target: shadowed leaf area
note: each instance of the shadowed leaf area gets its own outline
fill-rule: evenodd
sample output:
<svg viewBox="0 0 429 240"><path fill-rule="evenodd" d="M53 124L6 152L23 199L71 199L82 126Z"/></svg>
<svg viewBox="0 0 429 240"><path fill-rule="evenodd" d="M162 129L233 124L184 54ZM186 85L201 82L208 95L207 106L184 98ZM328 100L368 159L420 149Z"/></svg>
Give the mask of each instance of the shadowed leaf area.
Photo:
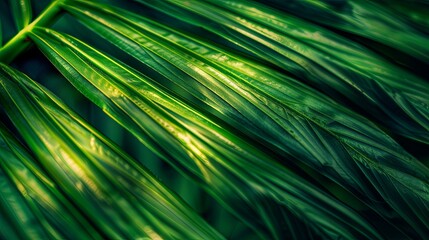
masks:
<svg viewBox="0 0 429 240"><path fill-rule="evenodd" d="M0 239L331 239L429 239L429 83L424 69L429 66L429 3L388 0L368 1L359 0L321 1L170 0L100 1L71 0L37 1L0 1Z"/></svg>

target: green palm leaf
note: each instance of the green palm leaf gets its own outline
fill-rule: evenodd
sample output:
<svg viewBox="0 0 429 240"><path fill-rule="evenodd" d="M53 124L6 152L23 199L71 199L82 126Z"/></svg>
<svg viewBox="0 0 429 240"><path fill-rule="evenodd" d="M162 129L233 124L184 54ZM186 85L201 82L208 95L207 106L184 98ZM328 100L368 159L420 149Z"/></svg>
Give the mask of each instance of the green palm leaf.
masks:
<svg viewBox="0 0 429 240"><path fill-rule="evenodd" d="M170 88L171 93L197 106L205 105L211 112L232 125L238 130L267 144L272 144L277 152L286 157L293 156L296 160L307 164L352 192L386 219L392 218L391 212L395 211L411 225L425 235L427 227L424 219L428 217L425 209L428 202L428 169L414 159L369 121L347 110L323 96L290 78L281 75L272 70L257 67L246 59L237 57L221 49L212 47L208 44L181 34L144 18L132 15L128 12L84 2L79 5L76 1L73 6L68 5L64 6L89 27L122 49L133 49L129 53L159 73L151 84L156 84L163 78L163 86ZM419 203L420 209L409 209L402 197L411 195ZM410 227L405 224L399 228L406 229ZM178 92L177 87L184 90Z"/></svg>
<svg viewBox="0 0 429 240"><path fill-rule="evenodd" d="M237 136L165 92L145 76L101 53L72 37L49 30L37 29L31 35L37 44L53 63L78 89L158 154L186 175L200 183L215 198L266 237L270 236L279 239L292 236L286 231L292 231L307 237L306 228L312 229L311 235L315 234L327 237L342 236L349 238L360 236L379 238L378 233L359 216L348 208L338 205L336 200L324 194L300 177L274 163L271 157L247 144ZM296 220L286 218L290 214L299 219L301 224L307 225L304 229L294 230L291 226L297 226Z"/></svg>
<svg viewBox="0 0 429 240"><path fill-rule="evenodd" d="M429 35L429 18L427 17L429 13L429 3L427 0L415 1L388 0L387 0L377 0L378 3L382 5L391 10L397 14L403 19L409 22L419 30Z"/></svg>
<svg viewBox="0 0 429 240"><path fill-rule="evenodd" d="M429 155L429 84L421 78L429 61L426 1L376 0L303 1L186 0L85 1L81 0L0 1L0 221L0 239L277 239L426 239L429 233L429 170L424 164ZM42 85L52 90L79 113L82 118ZM145 167L151 168L160 179L155 178ZM107 140L95 127L111 138ZM173 190L185 199L192 209Z"/></svg>
<svg viewBox="0 0 429 240"><path fill-rule="evenodd" d="M398 16L384 8L375 2L358 0L333 1L325 0L321 1L303 0L282 1L276 0L268 0L274 5L290 13L319 24L344 31L373 40L381 44L387 45L405 53L425 61L429 61L429 42L428 37L417 30L411 25L404 21Z"/></svg>
<svg viewBox="0 0 429 240"><path fill-rule="evenodd" d="M0 231L5 237L1 239L57 239L61 238L74 239L101 239L101 236L91 227L87 221L72 204L60 192L57 188L55 183L49 178L25 149L11 135L1 123L0 125L0 176L2 184L0 198L0 207L6 214L3 219L8 223L14 224L8 228L4 228L7 225L2 225L5 230ZM10 234L15 230L15 235Z"/></svg>
<svg viewBox="0 0 429 240"><path fill-rule="evenodd" d="M428 95L429 84L415 76L385 61L365 48L327 30L288 15L273 10L256 3L247 1L178 1L174 0L164 1L151 1L137 0L191 24L203 27L259 56L265 60L275 64L311 83L320 89L337 98L341 95L348 98L357 105L364 106L367 111L396 132L405 136L422 142L429 143L429 130Z"/></svg>
<svg viewBox="0 0 429 240"><path fill-rule="evenodd" d="M82 210L95 227L110 238L119 239L134 239L146 237L154 238L189 239L221 239L223 238L194 213L176 196L163 187L150 173L139 166L131 159L84 122L53 95L24 75L4 65L0 65L1 87L1 102L12 121L38 157L41 163L65 194Z"/></svg>
<svg viewBox="0 0 429 240"><path fill-rule="evenodd" d="M30 0L9 0L12 9L12 13L14 18L15 24L18 31L22 29L27 26L30 22L32 17L31 5Z"/></svg>

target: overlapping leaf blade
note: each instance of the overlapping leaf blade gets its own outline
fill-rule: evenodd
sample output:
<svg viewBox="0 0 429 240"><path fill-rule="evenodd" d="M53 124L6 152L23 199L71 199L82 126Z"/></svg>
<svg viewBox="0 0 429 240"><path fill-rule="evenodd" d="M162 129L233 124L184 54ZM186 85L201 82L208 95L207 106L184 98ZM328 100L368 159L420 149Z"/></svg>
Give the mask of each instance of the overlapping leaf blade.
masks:
<svg viewBox="0 0 429 240"><path fill-rule="evenodd" d="M211 228L176 196L170 192L150 174L93 129L49 92L24 75L4 65L0 65L1 80L0 99L8 115L40 160L43 166L60 188L84 213L87 219L105 236L115 239L133 239L145 237L153 238L184 239L222 239L222 237Z"/></svg>
<svg viewBox="0 0 429 240"><path fill-rule="evenodd" d="M36 216L31 211L26 203L24 198L18 190L16 185L12 182L4 171L0 168L0 183L1 187L0 196L0 207L2 214L1 219L8 223L1 226L0 235L4 239L19 239L24 237L30 239L39 238L37 239L47 238L47 234L41 224L37 224ZM5 157L13 158L5 153L0 151L2 161L6 161ZM27 229L25 232L19 231L19 229Z"/></svg>
<svg viewBox="0 0 429 240"><path fill-rule="evenodd" d="M22 29L27 26L30 22L32 17L32 13L31 4L30 0L9 0L9 2L12 12L11 10L15 23L16 27L18 31Z"/></svg>
<svg viewBox="0 0 429 240"><path fill-rule="evenodd" d="M293 237L292 233L302 237L324 236L329 238L340 236L349 238L362 237L379 238L378 233L357 214L322 192L297 175L276 164L271 157L249 145L236 135L202 115L197 111L169 94L147 77L69 36L44 29L38 29L31 35L36 43L57 67L78 89L143 142L183 173L197 181L216 199L250 225L263 236L273 238Z"/></svg>
<svg viewBox="0 0 429 240"><path fill-rule="evenodd" d="M263 237L271 239L356 238L416 239L428 236L428 170L373 124L291 78L220 48L201 38L189 36L147 19L91 1L65 0L62 6L93 30L144 64L143 71L147 77L71 37L43 29L34 30L32 37L60 70L78 88L142 141L183 173L198 182L230 211L237 215ZM47 91L20 73L0 65L0 101L53 180L61 184L55 187L38 172L45 172L26 161L32 158L6 133L0 129L0 160L12 158L18 161L0 162L0 227L0 239L31 238L100 238L93 229L80 230L80 224L93 226L107 238L133 238L137 237L195 239L222 238L137 165L84 123ZM381 120L388 119L386 126L407 137L428 143L428 88L426 83L386 62L360 46L318 27L280 13L248 0L154 1L139 0L154 5L183 20L205 27L260 57L286 69L332 95L344 94L356 103L370 105L370 112ZM314 186L274 162L301 167L298 173L307 177L302 168L318 179L321 173L354 194L371 208L346 201L349 206L359 208L361 216L324 193L320 185ZM371 19L356 20L345 11L330 14L357 28L350 28L348 24L332 26L381 42L384 36L371 28L360 28L362 23L381 23ZM386 44L415 55L423 61L427 56L425 39L414 38L418 33L412 30L413 36L402 35L402 40L387 39ZM64 216L52 216L44 201L47 197L74 210L60 194L74 201L81 212ZM355 12L372 14L366 9L359 9L360 4L373 4L356 0L335 1L337 5L351 2ZM29 24L24 10L13 14L20 30ZM59 229L68 220L74 229L66 233ZM99 147L112 150L111 158L106 160ZM8 48L19 54L26 43ZM151 186L167 201L159 204L159 198L142 196L159 194ZM3 63L16 58L4 52ZM16 2L29 9L29 0ZM34 181L45 187L37 193ZM402 24L394 25L403 31L409 26ZM27 191L40 198L30 199ZM113 192L106 203L106 192ZM417 23L426 23L425 19L417 19ZM149 183L151 190L141 189ZM91 223L80 217L82 212ZM119 207L125 209L125 213L118 212ZM316 2L302 0L301 4ZM83 182L75 182L84 175ZM350 200L346 194L341 200ZM78 219L74 226L72 218Z"/></svg>
<svg viewBox="0 0 429 240"><path fill-rule="evenodd" d="M6 216L2 219L14 226L1 225L0 233L7 239L101 239L101 237L96 231L71 203L58 190L55 183L49 178L25 149L11 135L5 128L4 124L0 124L0 175L1 181L0 207ZM13 236L9 233L15 229L17 236Z"/></svg>
<svg viewBox="0 0 429 240"><path fill-rule="evenodd" d="M412 26L408 24L398 16L375 2L358 0L333 1L325 0L321 1L303 0L282 1L280 0L268 0L276 6L302 18L310 20L316 23L325 25L335 29L339 29L360 36L373 40L381 44L390 46L397 50L405 53L425 61L429 61L429 41L428 36L423 34Z"/></svg>
<svg viewBox="0 0 429 240"><path fill-rule="evenodd" d="M387 62L363 47L325 29L285 14L273 10L256 3L247 1L201 1L152 1L138 0L138 1L192 24L203 27L259 56L259 57L275 64L311 83L334 97L342 95L359 105L394 131L405 136L422 142L429 143L429 84L417 77Z"/></svg>
<svg viewBox="0 0 429 240"><path fill-rule="evenodd" d="M406 20L415 26L421 31L429 35L429 18L427 17L429 13L429 3L427 0L415 1L390 0L377 0L377 2L401 16L401 18Z"/></svg>
<svg viewBox="0 0 429 240"><path fill-rule="evenodd" d="M256 65L245 59L234 56L230 53L146 19L118 9L110 9L106 6L100 7L90 3L75 3L64 7L81 20L89 27L157 72L156 79L177 96L197 106L205 105L211 112L246 134L275 147L277 151L284 155L292 155L338 183L355 194L382 216L394 222L397 216L391 214L392 208L411 225L420 231L420 235L425 235L428 229L424 219L428 216L428 170L400 148L398 144L367 120L349 111L292 79L283 76L272 70ZM400 224L399 228L408 229L408 224ZM407 200L403 196L414 196ZM183 90L177 92L177 87ZM407 206L412 202L412 207Z"/></svg>

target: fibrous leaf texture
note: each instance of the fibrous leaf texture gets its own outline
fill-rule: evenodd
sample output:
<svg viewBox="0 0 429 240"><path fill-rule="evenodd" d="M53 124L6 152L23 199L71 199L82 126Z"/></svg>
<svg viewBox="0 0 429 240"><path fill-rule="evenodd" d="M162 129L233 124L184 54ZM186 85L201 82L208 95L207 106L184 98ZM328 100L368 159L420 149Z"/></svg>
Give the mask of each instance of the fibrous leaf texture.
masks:
<svg viewBox="0 0 429 240"><path fill-rule="evenodd" d="M150 0L118 1L54 0L38 15L42 1L20 0L0 2L0 211L0 239L246 239L427 239L429 235L429 170L427 166L429 137L429 83L424 69L429 66L428 3L391 0L366 1L362 0L287 0ZM89 113L71 107L78 106L77 97L90 107ZM113 129L112 140L105 136L103 125ZM154 153L151 160L139 154L145 151ZM156 161L158 178L149 171ZM46 80L42 71L50 69L51 78ZM133 146L144 149L138 152Z"/></svg>

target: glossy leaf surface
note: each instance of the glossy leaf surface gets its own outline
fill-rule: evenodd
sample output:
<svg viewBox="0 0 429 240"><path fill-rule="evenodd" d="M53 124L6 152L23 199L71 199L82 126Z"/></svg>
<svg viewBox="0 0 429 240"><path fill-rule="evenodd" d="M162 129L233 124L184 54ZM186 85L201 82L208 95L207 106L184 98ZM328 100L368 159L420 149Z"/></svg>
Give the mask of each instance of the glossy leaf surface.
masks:
<svg viewBox="0 0 429 240"><path fill-rule="evenodd" d="M403 20L400 16L389 10L384 8L379 4L372 1L353 0L339 1L333 1L325 0L321 1L303 0L282 1L280 0L267 0L275 6L292 14L319 24L344 31L373 40L381 44L386 45L427 62L429 59L429 43L428 36L422 33L411 24Z"/></svg>
<svg viewBox="0 0 429 240"><path fill-rule="evenodd" d="M196 239L223 239L176 196L171 193L146 170L137 165L135 161L123 153L119 148L108 141L63 104L49 92L24 75L4 65L0 65L1 81L1 102L12 121L23 136L30 144L31 149L35 152L46 170L59 186L78 207L83 210L86 217L102 232L112 238L123 239L132 239L144 237L157 238Z"/></svg>
<svg viewBox="0 0 429 240"><path fill-rule="evenodd" d="M155 84L160 81L169 83L162 86L170 88L171 93L198 106L202 104L221 119L224 119L238 130L273 148L291 162L300 161L333 180L357 196L386 219L392 218L392 222L399 221L390 212L395 211L409 224L419 229L424 236L427 228L425 221L428 201L428 169L410 156L396 143L369 121L351 112L325 97L292 79L267 68L261 67L246 59L235 56L225 50L213 47L208 43L182 34L146 19L118 10L87 3L65 7L90 27L120 48L134 50L129 53L157 72ZM419 210L409 208L404 196L414 195ZM406 230L410 226L405 224L398 227ZM184 90L178 92L177 87Z"/></svg>
<svg viewBox="0 0 429 240"><path fill-rule="evenodd" d="M63 74L83 93L148 146L187 176L200 183L216 199L250 225L263 236L270 236L279 239L296 234L312 238L314 234L327 237L342 236L354 237L363 236L379 238L379 234L358 215L346 207L336 204L337 200L319 191L310 183L275 163L271 157L254 148L231 132L207 118L197 111L164 91L145 76L69 36L44 29L38 29L33 36L38 45ZM297 229L292 226L301 226Z"/></svg>
<svg viewBox="0 0 429 240"><path fill-rule="evenodd" d="M315 25L255 3L246 1L178 1L174 0L166 1L150 1L138 0L188 23L200 26L274 64L292 73L334 97L340 99L340 95L349 99L357 105L361 106L371 114L399 134L429 144L429 84L420 78L401 69L384 60L367 49L334 33Z"/></svg>
<svg viewBox="0 0 429 240"><path fill-rule="evenodd" d="M12 136L6 129L4 125L0 123L0 175L2 187L0 196L1 200L0 206L7 215L3 220L14 225L8 228L3 225L0 232L6 237L3 239L56 239L60 238L65 239L101 239L101 237L89 224L86 220L73 205L73 204L64 197L50 177L41 169L33 158L21 144L16 140ZM17 230L16 237L9 233Z"/></svg>
<svg viewBox="0 0 429 240"><path fill-rule="evenodd" d="M32 17L32 13L31 4L30 0L9 0L10 5L12 12L11 10L15 23L16 27L18 31L26 27L30 22Z"/></svg>

